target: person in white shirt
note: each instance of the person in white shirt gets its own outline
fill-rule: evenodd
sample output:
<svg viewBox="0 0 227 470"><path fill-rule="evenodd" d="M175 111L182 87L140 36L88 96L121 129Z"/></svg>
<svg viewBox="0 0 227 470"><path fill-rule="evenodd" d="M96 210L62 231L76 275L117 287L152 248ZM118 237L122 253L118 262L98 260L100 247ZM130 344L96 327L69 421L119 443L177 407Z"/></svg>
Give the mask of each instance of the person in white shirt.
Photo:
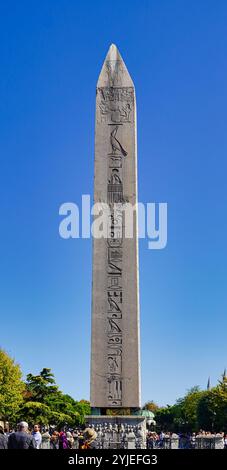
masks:
<svg viewBox="0 0 227 470"><path fill-rule="evenodd" d="M42 441L42 437L40 431L40 429L39 425L34 425L34 426L33 430L32 435L34 439L36 444L36 448L39 449Z"/></svg>

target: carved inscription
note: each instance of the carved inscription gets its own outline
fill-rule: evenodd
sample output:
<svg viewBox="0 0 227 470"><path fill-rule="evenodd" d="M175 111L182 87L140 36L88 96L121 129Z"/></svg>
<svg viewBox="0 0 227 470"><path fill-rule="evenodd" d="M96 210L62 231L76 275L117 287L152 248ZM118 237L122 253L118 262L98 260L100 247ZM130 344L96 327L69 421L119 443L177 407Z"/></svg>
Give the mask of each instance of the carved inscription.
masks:
<svg viewBox="0 0 227 470"><path fill-rule="evenodd" d="M123 266L123 250L124 246L123 233L123 206L127 199L124 195L123 181L124 163L128 155L128 151L121 139L124 134L125 126L133 122L134 116L133 110L134 106L134 92L133 87L121 87L121 61L106 61L106 71L110 87L97 88L97 121L105 125L105 129L109 140L109 149L106 157L108 162L107 181L107 201L109 205L110 213L108 221L107 258L106 279L107 277L106 290L106 347L107 355L106 360L107 368L106 372L107 390L107 407L121 407L123 403L122 389L123 375L123 328L122 324L124 316L124 294L122 286Z"/></svg>
<svg viewBox="0 0 227 470"><path fill-rule="evenodd" d="M98 104L98 113L97 118L99 122L120 124L133 122L133 101L134 93L132 87L106 87L97 89L99 106Z"/></svg>

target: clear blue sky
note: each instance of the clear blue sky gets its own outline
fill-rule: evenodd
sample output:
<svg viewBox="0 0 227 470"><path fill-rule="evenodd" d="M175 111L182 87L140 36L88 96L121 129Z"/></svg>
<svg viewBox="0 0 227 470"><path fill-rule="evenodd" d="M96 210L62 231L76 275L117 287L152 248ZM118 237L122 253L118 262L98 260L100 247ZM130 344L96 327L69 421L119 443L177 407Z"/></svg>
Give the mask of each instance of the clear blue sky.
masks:
<svg viewBox="0 0 227 470"><path fill-rule="evenodd" d="M227 5L226 1L137 0L91 1L9 1L0 4L0 150L1 162L0 185L1 196L0 289L0 345L16 358L25 373L37 373L44 367L51 367L62 390L76 398L89 398L91 275L91 240L62 240L58 234L60 204L69 201L80 203L82 194L92 194L93 182L95 87L102 63L111 42L117 44L136 86L138 114L138 145L139 201L168 202L168 246L162 251L147 250L147 241L140 241L140 276L142 371L142 401L153 399L160 404L172 403L193 385L206 386L208 375L214 385L227 364L226 352L227 268L227 192L226 188L227 162L227 60Z"/></svg>

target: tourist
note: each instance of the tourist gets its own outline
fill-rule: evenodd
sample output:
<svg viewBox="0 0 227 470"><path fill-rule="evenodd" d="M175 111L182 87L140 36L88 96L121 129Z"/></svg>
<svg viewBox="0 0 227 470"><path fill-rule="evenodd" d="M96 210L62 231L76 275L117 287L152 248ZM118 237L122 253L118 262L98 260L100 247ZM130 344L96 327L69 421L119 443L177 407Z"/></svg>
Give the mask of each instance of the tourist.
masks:
<svg viewBox="0 0 227 470"><path fill-rule="evenodd" d="M195 449L196 443L196 434L197 433L193 432L191 437L190 440L190 445L191 449Z"/></svg>
<svg viewBox="0 0 227 470"><path fill-rule="evenodd" d="M53 449L59 449L59 433L56 431L55 430L52 434L51 438L50 439L50 448Z"/></svg>
<svg viewBox="0 0 227 470"><path fill-rule="evenodd" d="M50 449L50 435L47 429L42 435L42 440L40 448L43 449Z"/></svg>
<svg viewBox="0 0 227 470"><path fill-rule="evenodd" d="M8 441L7 437L4 433L3 427L1 425L0 428L0 449L7 449L8 447Z"/></svg>
<svg viewBox="0 0 227 470"><path fill-rule="evenodd" d="M8 438L10 434L10 433L13 431L9 432L9 429L5 427L4 430L4 434L7 438L8 441Z"/></svg>
<svg viewBox="0 0 227 470"><path fill-rule="evenodd" d="M162 448L164 443L165 434L162 430L159 435L159 447Z"/></svg>
<svg viewBox="0 0 227 470"><path fill-rule="evenodd" d="M182 433L180 434L179 443L179 448L181 449L185 449L189 448L189 438L186 433Z"/></svg>
<svg viewBox="0 0 227 470"><path fill-rule="evenodd" d="M69 447L69 445L67 439L66 433L63 431L61 431L59 435L59 449L68 449Z"/></svg>
<svg viewBox="0 0 227 470"><path fill-rule="evenodd" d="M68 444L68 448L71 449L73 448L74 443L74 439L72 433L68 431L67 433L66 431L66 436Z"/></svg>
<svg viewBox="0 0 227 470"><path fill-rule="evenodd" d="M36 448L39 449L41 445L42 439L41 432L40 434L40 429L39 425L34 425L33 432L32 431L32 436L33 436L36 443Z"/></svg>
<svg viewBox="0 0 227 470"><path fill-rule="evenodd" d="M80 433L79 430L75 429L77 430L74 430L72 434L73 436L74 441L73 446L74 449L78 449L79 447L79 437Z"/></svg>
<svg viewBox="0 0 227 470"><path fill-rule="evenodd" d="M147 435L147 448L156 448L158 446L159 438L157 434L155 433L157 432L151 432L149 431Z"/></svg>
<svg viewBox="0 0 227 470"><path fill-rule="evenodd" d="M36 443L33 436L29 434L28 429L28 424L23 421L19 423L18 427L18 431L11 434L10 435L8 439L8 448L11 449L35 449L36 447Z"/></svg>
<svg viewBox="0 0 227 470"><path fill-rule="evenodd" d="M78 438L78 448L81 449L83 448L84 442L85 440L84 435L82 431L80 431Z"/></svg>
<svg viewBox="0 0 227 470"><path fill-rule="evenodd" d="M92 449L96 447L95 440L97 438L97 434L95 430L94 429L89 427L90 428L86 428L83 434L84 436L84 444L82 445L82 449Z"/></svg>
<svg viewBox="0 0 227 470"><path fill-rule="evenodd" d="M224 448L227 449L227 433L224 438Z"/></svg>

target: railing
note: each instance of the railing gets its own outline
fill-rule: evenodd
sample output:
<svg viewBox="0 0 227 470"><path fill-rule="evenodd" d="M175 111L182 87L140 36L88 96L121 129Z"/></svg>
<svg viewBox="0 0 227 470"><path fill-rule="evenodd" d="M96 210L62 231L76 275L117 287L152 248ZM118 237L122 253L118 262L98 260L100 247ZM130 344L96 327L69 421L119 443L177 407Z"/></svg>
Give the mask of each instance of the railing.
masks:
<svg viewBox="0 0 227 470"><path fill-rule="evenodd" d="M106 439L102 439L104 438L98 439L97 437L96 442L96 448L99 449L140 449L145 448L145 446L142 440L137 438L133 439L131 439L123 438L118 440Z"/></svg>
<svg viewBox="0 0 227 470"><path fill-rule="evenodd" d="M207 437L203 436L205 437L196 437L195 444L195 449L224 449L224 438L220 436L211 437Z"/></svg>
<svg viewBox="0 0 227 470"><path fill-rule="evenodd" d="M183 437L185 438L166 438L155 440L147 439L147 448L152 449L224 449L224 441L223 437L219 436L208 437L204 436L205 437L195 437L194 439Z"/></svg>
<svg viewBox="0 0 227 470"><path fill-rule="evenodd" d="M97 449L139 449L146 448L145 444L143 439L139 437L132 438L118 435L111 438L106 436L97 437L94 442L94 447ZM74 441L73 449L77 449L80 447L78 438L77 440L76 438Z"/></svg>
<svg viewBox="0 0 227 470"><path fill-rule="evenodd" d="M224 449L224 441L223 437L219 436L209 437L200 437L196 436L195 438L186 437L174 438L170 437L166 437L162 439L147 439L146 446L147 449ZM139 437L131 438L127 435L123 436L115 433L115 436L111 437L105 436L98 436L95 441L95 449L141 449L145 447L144 441ZM79 447L79 440L75 438L73 448L78 449Z"/></svg>
<svg viewBox="0 0 227 470"><path fill-rule="evenodd" d="M158 440L147 439L147 448L150 449L178 449L179 447L179 438L174 438L168 437L170 438L165 438Z"/></svg>

